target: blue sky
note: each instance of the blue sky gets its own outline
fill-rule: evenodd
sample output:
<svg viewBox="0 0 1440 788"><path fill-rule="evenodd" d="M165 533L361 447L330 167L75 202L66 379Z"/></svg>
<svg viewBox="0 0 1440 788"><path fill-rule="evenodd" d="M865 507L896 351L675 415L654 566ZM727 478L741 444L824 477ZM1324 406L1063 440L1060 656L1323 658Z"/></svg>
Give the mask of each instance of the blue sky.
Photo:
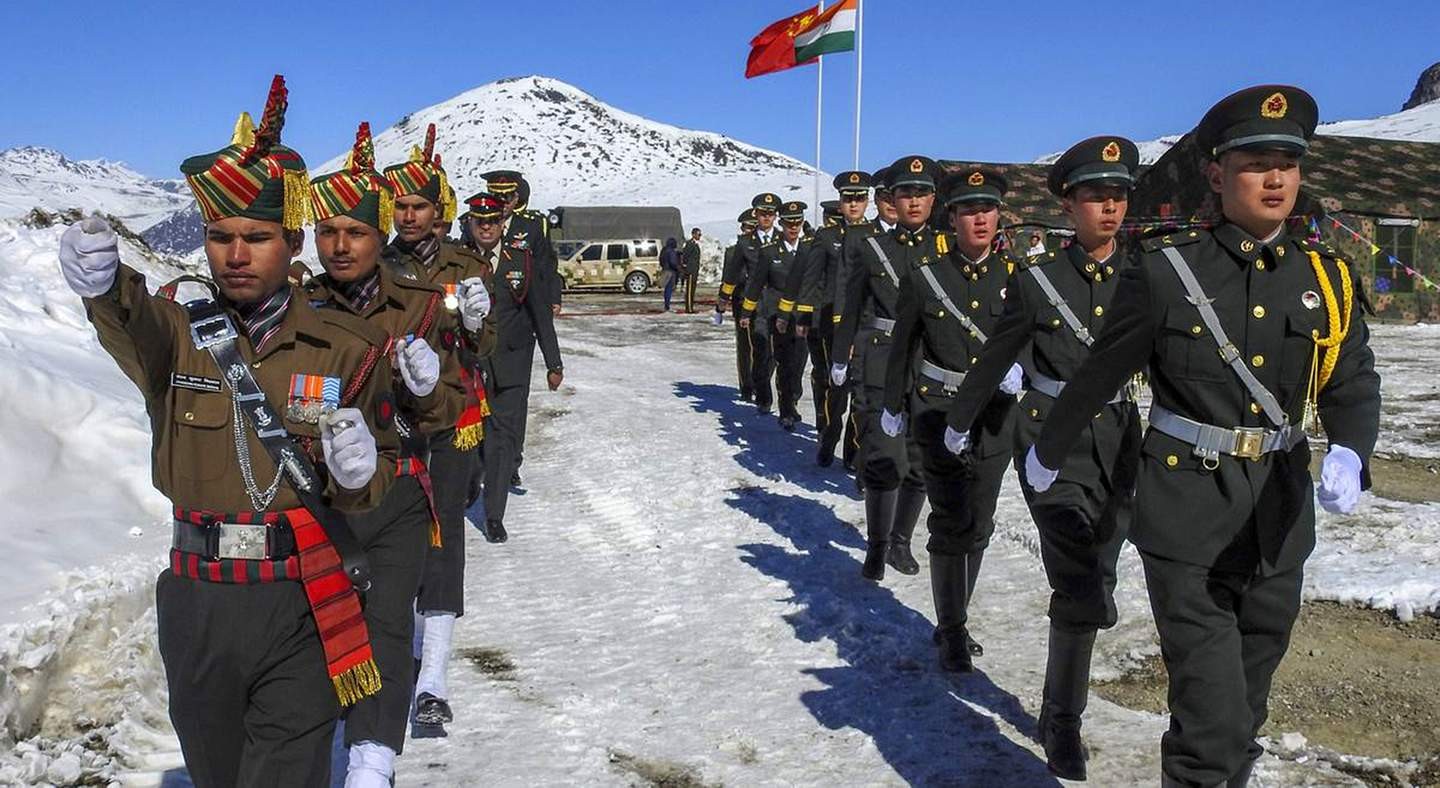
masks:
<svg viewBox="0 0 1440 788"><path fill-rule="evenodd" d="M238 111L259 112L271 74L285 72L292 91L285 139L315 164L346 148L360 118L382 129L407 113L497 78L539 73L569 82L620 108L675 125L719 132L809 161L814 158L815 68L808 67L746 81L742 75L750 37L771 21L804 8L804 0L736 0L705 3L655 0L530 3L330 2L253 3L161 2L4 3L0 23L9 35L0 56L0 148L33 143L56 148L72 157L122 159L147 175L172 178L182 157L223 145ZM909 153L995 161L1029 160L1096 133L1120 133L1139 140L1188 129L1214 100L1239 87L1264 81L1300 84L1316 95L1325 121L1398 112L1422 69L1440 59L1440 2L1227 1L1167 3L917 0L866 0L861 167L872 168ZM854 55L826 57L824 168L836 172L851 166Z"/></svg>

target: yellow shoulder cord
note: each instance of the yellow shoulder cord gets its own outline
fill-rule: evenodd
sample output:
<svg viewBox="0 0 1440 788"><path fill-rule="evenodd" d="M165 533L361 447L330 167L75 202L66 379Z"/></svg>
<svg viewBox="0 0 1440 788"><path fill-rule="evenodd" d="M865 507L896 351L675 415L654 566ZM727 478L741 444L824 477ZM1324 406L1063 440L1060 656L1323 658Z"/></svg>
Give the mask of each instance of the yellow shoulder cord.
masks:
<svg viewBox="0 0 1440 788"><path fill-rule="evenodd" d="M1302 425L1312 434L1318 434L1318 395L1329 382L1339 358L1340 347L1348 333L1353 305L1353 288L1348 269L1344 261L1337 258L1335 262L1341 278L1343 304L1337 300L1333 285L1325 271L1321 257L1317 252L1307 252L1319 284L1326 309L1329 332L1328 336L1322 338L1318 329L1312 330L1314 345L1309 383L1307 387ZM1324 348L1323 360L1320 354Z"/></svg>

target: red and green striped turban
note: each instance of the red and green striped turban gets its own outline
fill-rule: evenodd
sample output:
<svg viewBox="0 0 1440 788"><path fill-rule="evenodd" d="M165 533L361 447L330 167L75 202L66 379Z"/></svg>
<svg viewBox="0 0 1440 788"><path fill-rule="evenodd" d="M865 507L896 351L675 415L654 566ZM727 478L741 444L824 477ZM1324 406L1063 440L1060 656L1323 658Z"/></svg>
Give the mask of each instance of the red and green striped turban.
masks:
<svg viewBox="0 0 1440 788"><path fill-rule="evenodd" d="M368 122L362 122L357 131L355 142L344 169L318 177L310 183L310 200L314 218L318 221L344 215L365 223L388 235L392 227L394 203L393 192L390 182L374 169L374 147Z"/></svg>
<svg viewBox="0 0 1440 788"><path fill-rule="evenodd" d="M236 124L230 145L215 152L189 157L179 167L195 197L203 218L207 223L237 216L281 223L287 229L299 229L310 220L306 164L297 152L279 143L288 101L288 92L282 75L275 75L259 126L255 129L249 113L242 113Z"/></svg>
<svg viewBox="0 0 1440 788"><path fill-rule="evenodd" d="M454 221L456 208L453 191L449 186L447 176L440 162L440 158L434 151L436 128L434 123L428 125L424 148L413 146L409 161L385 168L384 175L390 182L396 198L414 195L419 196L435 204L440 210L442 221Z"/></svg>

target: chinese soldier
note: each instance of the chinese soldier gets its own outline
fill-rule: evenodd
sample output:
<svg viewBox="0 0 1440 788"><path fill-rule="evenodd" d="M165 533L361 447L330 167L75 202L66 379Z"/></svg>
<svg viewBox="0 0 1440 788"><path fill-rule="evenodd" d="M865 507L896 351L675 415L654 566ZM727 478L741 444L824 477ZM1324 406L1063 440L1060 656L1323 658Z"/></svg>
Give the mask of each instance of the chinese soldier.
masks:
<svg viewBox="0 0 1440 788"><path fill-rule="evenodd" d="M408 161L386 168L384 174L394 193L394 228L396 235L384 252L384 263L398 279L412 278L443 290L442 304L454 328L441 338L440 350L458 358L466 402L453 430L435 435L430 442L427 468L432 485L433 503L439 526L439 542L427 551L416 607L416 637L422 670L416 682L415 720L426 725L444 724L452 719L446 684L446 671L455 621L464 614L465 512L473 477L478 471L477 448L482 440L488 400L479 370L481 360L496 343L495 321L491 313L489 272L481 258L464 247L439 241L432 232L435 216L454 218L455 207L447 202L449 181L434 155L434 125L428 127L424 149L414 149Z"/></svg>
<svg viewBox="0 0 1440 788"><path fill-rule="evenodd" d="M877 189L877 205L894 205L897 224L885 230L883 207L878 220L860 231L846 231L843 279L837 282L836 325L831 371L832 385L844 385L852 362L859 371L852 407L856 412L860 445L857 462L864 491L868 548L861 575L872 580L882 579L887 562L904 574L918 574L919 568L910 550L910 539L926 498L918 448L905 434L888 435L882 427L887 370L892 350L901 278L909 274L908 260L939 243L929 221L936 183L936 164L925 156L905 157L886 169L883 202Z"/></svg>
<svg viewBox="0 0 1440 788"><path fill-rule="evenodd" d="M750 341L748 329L739 326L740 300L733 297L737 289L742 293L748 278L749 272L739 251L740 240L754 232L758 226L752 209L747 209L738 216L739 231L736 243L726 248L723 259L721 292L717 298L712 322L717 326L723 323L724 312L729 309L732 313L736 346L736 360L738 387L740 399L747 402L753 400L753 389Z"/></svg>
<svg viewBox="0 0 1440 788"><path fill-rule="evenodd" d="M771 377L775 377L774 395L778 402L778 420L783 429L790 431L801 421L797 406L800 397L805 359L805 346L788 327L794 311L794 302L784 297L784 290L792 275L802 264L814 237L803 234L805 203L793 201L785 203L778 212L782 230L759 248L757 265L751 272L747 282L740 313L739 323L750 330L753 341L752 372L753 388L762 413L769 411L766 404L772 401Z"/></svg>
<svg viewBox="0 0 1440 788"><path fill-rule="evenodd" d="M1075 241L1063 251L1033 254L1020 263L1006 287L1003 313L958 392L949 415L947 442L962 452L983 425L996 388L1013 394L1025 382L1012 448L1018 468L1068 381L1074 379L1094 340L1113 313L1111 305L1126 256L1117 241L1139 157L1135 145L1122 137L1102 136L1076 143L1051 166L1047 184L1075 228ZM1041 714L1041 736L1050 769L1061 778L1082 780L1087 772L1079 725L1088 697L1090 659L1097 629L1112 627L1118 619L1113 599L1116 563L1127 532L1139 436L1139 414L1126 386L1112 394L1069 451L1060 479L1043 493L1023 488L1038 533L1040 553L1051 586L1049 648Z"/></svg>
<svg viewBox="0 0 1440 788"><path fill-rule="evenodd" d="M279 141L288 97L282 77L276 76L258 129L242 114L229 146L184 160L181 168L201 210L215 299L173 302L178 281L152 296L143 276L119 261L115 233L96 217L71 227L62 238L59 259L68 284L82 297L102 344L141 391L153 426L153 482L174 504L173 548L156 590L158 637L169 690L170 715L195 786L326 785L329 781L331 740L340 709L378 692L383 686L358 590L391 580L383 569L371 578L349 517L380 505L395 476L396 442L391 376L383 370L384 334L357 317L311 306L303 293L286 280L291 260L300 250L310 207L304 160Z"/></svg>
<svg viewBox="0 0 1440 788"><path fill-rule="evenodd" d="M494 316L500 340L493 353L484 362L492 415L487 425L483 467L486 539L492 542L504 542L509 537L504 522L509 490L519 462L525 428L535 348L538 342L547 373L547 386L554 392L563 382L563 366L555 330L553 313L543 291L532 292L531 287L543 287L531 245L505 241L505 198L484 191L469 198L466 220L476 253L493 273L495 284Z"/></svg>
<svg viewBox="0 0 1440 788"><path fill-rule="evenodd" d="M833 182L840 195L839 202L825 203L834 209L826 211L827 224L816 232L805 262L787 289L786 297L795 301L796 333L807 340L811 364L811 391L815 406L817 430L820 434L816 463L827 468L833 461L835 447L842 438L848 402L845 388L830 385L831 351L833 345L835 320L834 297L838 273L842 264L847 228L862 225L869 200L870 174L848 170L836 176Z"/></svg>
<svg viewBox="0 0 1440 788"><path fill-rule="evenodd" d="M1224 219L1211 230L1179 231L1145 242L1142 263L1123 272L1102 335L1058 399L1026 461L1025 481L1039 493L1049 490L1077 442L1130 376L1147 367L1154 399L1142 445L1130 539L1139 550L1169 680L1170 727L1161 740L1163 786L1244 786L1261 751L1254 738L1267 717L1269 688L1300 606L1304 561L1314 547L1314 490L1306 430L1322 426L1329 449L1321 466L1318 500L1329 512L1350 512L1368 481L1367 463L1378 432L1380 393L1363 314L1358 270L1323 244L1289 237L1286 226L1301 188L1301 163L1318 120L1315 101L1298 87L1267 85L1242 90L1211 107L1192 135L1209 162L1202 176L1218 199Z"/></svg>
<svg viewBox="0 0 1440 788"><path fill-rule="evenodd" d="M994 529L994 511L1009 457L1016 387L991 389L965 451L952 454L944 442L946 419L952 402L997 324L1011 262L992 250L999 224L999 207L1007 186L1000 174L985 168L973 168L952 174L941 186L953 234L910 235L893 256L893 264L908 266L900 284L894 337L885 378L885 407L881 425L888 437L899 437L908 410L909 431L922 456L923 476L932 510L928 520L932 588L936 612L940 663L945 670L968 672L972 667L967 614L986 547ZM903 223L915 200L934 196L914 194L908 188L896 197Z"/></svg>
<svg viewBox="0 0 1440 788"><path fill-rule="evenodd" d="M392 185L374 167L374 152L368 123L362 123L346 168L313 180L309 192L316 225L316 249L325 273L311 280L306 289L312 305L338 310L364 319L387 336L387 367L393 367L396 408L395 421L401 444L396 480L379 508L351 520L371 559L372 589L366 594L364 611L382 680L380 693L359 703L346 716L345 737L350 749L348 786L388 786L396 754L402 751L415 677L412 660L415 600L429 545L438 548L439 526L431 505L431 482L425 465L432 441L450 441L466 399L457 354L450 350L456 333L455 320L444 305L445 290L420 281L412 271L398 273L379 264L393 220Z"/></svg>
<svg viewBox="0 0 1440 788"><path fill-rule="evenodd" d="M751 279L758 276L760 251L761 247L771 243L778 235L774 227L780 202L778 195L766 192L756 195L752 200L751 215L754 220L754 227L748 231L744 229L744 215L742 214L742 231L736 242L732 263L724 269L716 310L722 313L734 306L737 331L743 332L749 371L748 388L757 407L762 414L768 414L773 408L773 393L766 391L762 400L762 392L753 388L757 373L755 360L758 338L752 329L752 321L742 321L741 309L744 291L749 288ZM747 386L742 385L742 395Z"/></svg>

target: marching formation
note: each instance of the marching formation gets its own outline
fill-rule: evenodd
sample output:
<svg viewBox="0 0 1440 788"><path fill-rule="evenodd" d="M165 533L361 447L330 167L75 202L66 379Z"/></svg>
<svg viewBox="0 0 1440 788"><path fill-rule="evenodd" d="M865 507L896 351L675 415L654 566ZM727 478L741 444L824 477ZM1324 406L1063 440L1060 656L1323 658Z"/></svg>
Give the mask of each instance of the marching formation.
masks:
<svg viewBox="0 0 1440 788"><path fill-rule="evenodd" d="M1380 394L1363 313L1368 308L1357 270L1317 239L1291 236L1287 225L1300 193L1302 161L1319 116L1315 101L1299 88L1267 84L1239 91L1210 108L1194 132L1210 163L1194 175L1216 194L1222 216L1211 226L1184 226L1126 247L1119 238L1140 160L1136 144L1116 135L1078 141L1051 166L1047 185L1075 231L1064 249L1017 255L1002 241L1000 222L1008 183L991 167L947 170L925 156L906 156L876 172L841 172L823 229L802 232L804 205L761 192L740 217L740 236L726 252L714 323L734 314L739 396L792 431L808 342L820 466L828 467L843 436L843 460L864 496L868 547L861 574L881 582L888 566L905 575L919 573L910 542L925 502L938 665L945 671L970 672L985 649L970 636L968 612L991 535L1002 478L1011 463L1019 473L1050 588L1048 653L1039 728L1048 767L1059 778L1085 780L1088 752L1081 735L1095 635L1118 621L1113 596L1119 552L1127 539L1139 550L1169 679L1170 728L1162 740L1162 786L1245 786L1261 752L1255 738L1266 719L1269 687L1298 614L1304 561L1315 544L1310 439L1327 439L1317 499L1328 511L1349 512L1369 483L1368 460L1378 432ZM1144 428L1137 400L1148 382L1153 400ZM872 188L877 215L865 219Z"/></svg>
<svg viewBox="0 0 1440 788"><path fill-rule="evenodd" d="M1126 539L1139 549L1169 680L1170 728L1161 742L1163 786L1245 786L1255 760L1271 682L1299 609L1303 565L1315 542L1310 439L1327 440L1317 499L1328 511L1349 512L1367 483L1380 406L1358 273L1320 241L1288 234L1318 108L1300 88L1266 85L1240 91L1209 109L1194 133L1210 160L1200 177L1217 196L1224 218L1124 246L1120 236L1140 160L1134 143L1114 135L1082 140L1054 162L1047 185L1075 229L1064 249L1017 256L1001 240L1007 180L992 167L944 168L926 156L906 156L877 172L840 172L822 229L805 225L806 205L763 191L739 217L740 234L726 253L714 322L733 316L739 397L794 431L808 362L820 467L832 466L837 450L864 496L867 580L920 573L912 541L924 505L938 664L944 671L969 672L986 655L969 622L1006 467L1018 469L1052 595L1040 732L1049 769L1061 778L1085 780L1088 754L1081 735L1096 632L1115 625L1116 559ZM153 428L153 483L175 506L171 560L157 582L158 630L174 725L196 786L327 785L336 723L344 719L348 787L391 786L408 731L442 728L455 717L445 679L455 625L464 614L466 514L482 504L485 540L505 543L507 495L519 482L536 346L552 392L565 380L555 329L562 289L545 218L527 210L529 184L513 169L486 173L487 190L466 198L460 241L448 238L460 207L437 152L434 125L408 159L378 171L368 124L360 124L346 165L311 180L300 154L280 143L288 92L277 75L258 127L243 113L227 146L180 164L204 218L209 277L184 277L150 292L143 276L120 261L115 233L97 217L67 229L59 262L108 353L143 394ZM322 273L293 269L311 222ZM1148 382L1153 401L1145 427L1136 400Z"/></svg>

